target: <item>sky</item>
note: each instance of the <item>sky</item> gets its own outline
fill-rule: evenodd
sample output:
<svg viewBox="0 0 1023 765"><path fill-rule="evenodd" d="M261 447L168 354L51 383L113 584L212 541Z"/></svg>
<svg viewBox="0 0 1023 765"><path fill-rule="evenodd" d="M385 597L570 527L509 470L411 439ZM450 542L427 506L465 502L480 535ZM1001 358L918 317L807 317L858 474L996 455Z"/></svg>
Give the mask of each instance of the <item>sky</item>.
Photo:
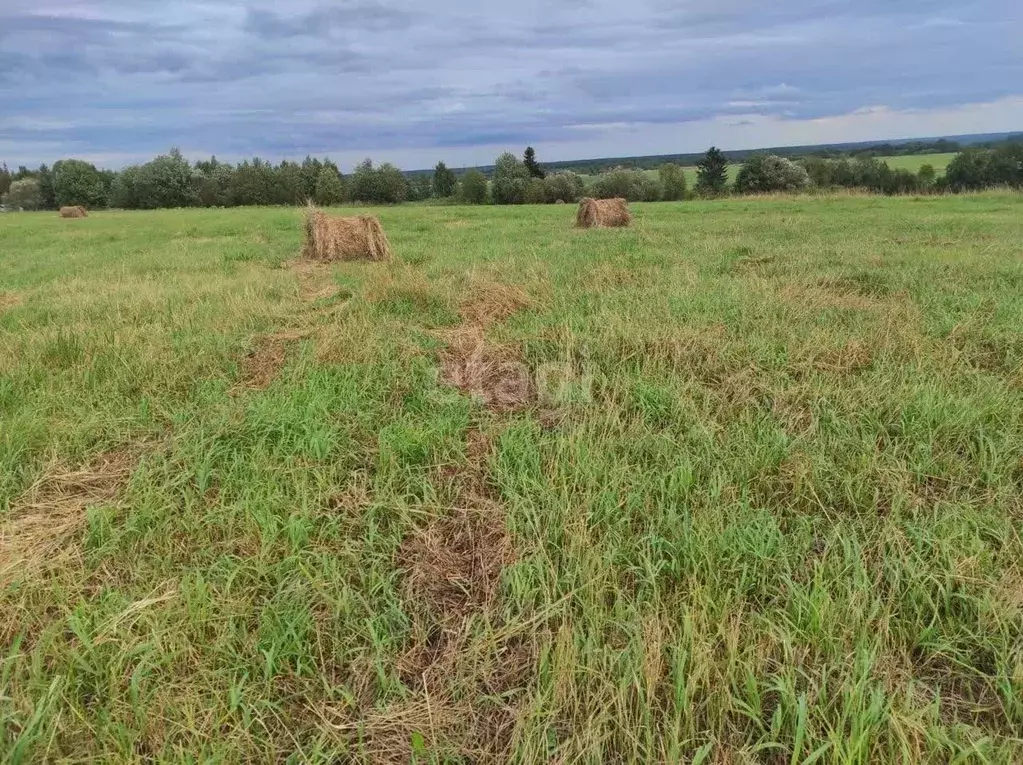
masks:
<svg viewBox="0 0 1023 765"><path fill-rule="evenodd" d="M178 147L189 157L290 159L329 155L345 170L367 156L413 170L446 161L450 167L491 163L499 152L534 146L541 161L700 151L712 144L728 149L1023 130L1023 3L1018 0L631 0L473 0L340 0L162 0L0 0L0 160L12 166L80 157L114 169Z"/></svg>

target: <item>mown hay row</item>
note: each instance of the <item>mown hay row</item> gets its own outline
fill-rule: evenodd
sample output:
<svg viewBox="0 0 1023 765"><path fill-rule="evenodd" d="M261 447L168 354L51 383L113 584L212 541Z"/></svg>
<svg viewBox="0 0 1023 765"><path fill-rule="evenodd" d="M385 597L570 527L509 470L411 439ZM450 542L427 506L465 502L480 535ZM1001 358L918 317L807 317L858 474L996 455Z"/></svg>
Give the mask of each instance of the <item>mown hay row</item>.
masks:
<svg viewBox="0 0 1023 765"><path fill-rule="evenodd" d="M621 198L603 199L583 198L580 202L577 217L577 226L581 228L626 227L630 225L632 217L627 205L627 200Z"/></svg>
<svg viewBox="0 0 1023 765"><path fill-rule="evenodd" d="M378 261L390 260L392 256L388 240L378 219L372 216L332 217L310 205L305 222L305 241L303 251L305 257L320 261L339 261L364 259Z"/></svg>
<svg viewBox="0 0 1023 765"><path fill-rule="evenodd" d="M88 213L85 207L80 205L73 206L64 206L60 208L59 213L61 218L83 218L88 217Z"/></svg>

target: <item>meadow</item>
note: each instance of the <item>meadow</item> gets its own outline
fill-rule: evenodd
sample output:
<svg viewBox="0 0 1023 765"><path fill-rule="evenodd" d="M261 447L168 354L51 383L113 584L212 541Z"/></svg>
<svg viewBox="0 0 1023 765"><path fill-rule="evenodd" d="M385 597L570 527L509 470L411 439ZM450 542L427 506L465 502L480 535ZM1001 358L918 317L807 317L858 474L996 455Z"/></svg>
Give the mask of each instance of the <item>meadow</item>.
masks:
<svg viewBox="0 0 1023 765"><path fill-rule="evenodd" d="M37 212L0 216L0 742L2 762L367 762L1011 763L1023 760L1023 260L1023 196L996 192L952 197L822 196L635 205L632 229L576 231L572 206L379 208L396 260L316 266L299 261L302 211L284 208L95 213L80 221Z"/></svg>

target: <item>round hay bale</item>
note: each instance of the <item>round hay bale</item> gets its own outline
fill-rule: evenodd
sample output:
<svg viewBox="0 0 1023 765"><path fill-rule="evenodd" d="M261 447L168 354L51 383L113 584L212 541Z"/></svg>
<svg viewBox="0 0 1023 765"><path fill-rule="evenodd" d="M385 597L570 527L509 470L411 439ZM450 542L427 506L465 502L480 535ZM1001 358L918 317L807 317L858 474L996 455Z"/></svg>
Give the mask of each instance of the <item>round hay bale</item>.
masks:
<svg viewBox="0 0 1023 765"><path fill-rule="evenodd" d="M60 208L59 213L61 218L83 218L88 217L87 209L83 206L78 205L76 206L64 206Z"/></svg>
<svg viewBox="0 0 1023 765"><path fill-rule="evenodd" d="M630 225L632 217L627 205L627 200L621 198L603 199L583 198L580 202L577 214L577 226L581 228L626 227Z"/></svg>
<svg viewBox="0 0 1023 765"><path fill-rule="evenodd" d="M378 219L373 216L331 217L310 205L305 219L305 240L303 250L305 257L319 261L370 260L382 261L391 259L392 255L387 238Z"/></svg>

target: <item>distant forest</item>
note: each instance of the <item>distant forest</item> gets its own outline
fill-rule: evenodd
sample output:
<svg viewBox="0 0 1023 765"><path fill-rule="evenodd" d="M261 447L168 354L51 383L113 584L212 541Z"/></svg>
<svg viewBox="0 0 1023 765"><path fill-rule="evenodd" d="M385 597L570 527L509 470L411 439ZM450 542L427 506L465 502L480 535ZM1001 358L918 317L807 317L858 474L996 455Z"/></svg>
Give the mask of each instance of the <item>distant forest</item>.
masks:
<svg viewBox="0 0 1023 765"><path fill-rule="evenodd" d="M331 160L308 157L300 163L284 160L277 165L257 157L234 164L215 159L191 162L175 149L148 162L112 172L79 159L63 159L37 168L0 166L0 210L51 210L66 206L130 209L288 205L396 204L406 202L485 204L531 204L575 202L586 196L648 202L813 189L852 188L887 194L958 192L993 187L1023 188L1023 137L1022 133L867 144L789 147L748 151L723 151L713 147L704 153L541 163L532 147L527 147L521 159L506 151L490 167L450 169L441 161L432 170L405 172L390 163L375 165L368 158L346 176ZM916 171L888 166L885 156L955 154L942 176L925 157ZM693 188L686 178L686 167L696 165Z"/></svg>
<svg viewBox="0 0 1023 765"><path fill-rule="evenodd" d="M1023 131L1014 133L986 134L948 138L920 139L889 142L867 142L776 147L741 150L723 150L724 157L731 163L740 163L752 156L767 154L794 159L808 157L832 159L878 158L943 153L957 153L967 148L981 148L994 149L1006 143L1023 141ZM580 160L545 162L544 167L551 170L568 170L585 175L597 175L613 168L631 168L645 170L654 170L667 163L693 167L704 158L705 152L601 158ZM459 175L471 169L478 169L489 177L493 173L494 165L455 168L454 172ZM420 174L433 175L432 168L407 172L411 176Z"/></svg>

